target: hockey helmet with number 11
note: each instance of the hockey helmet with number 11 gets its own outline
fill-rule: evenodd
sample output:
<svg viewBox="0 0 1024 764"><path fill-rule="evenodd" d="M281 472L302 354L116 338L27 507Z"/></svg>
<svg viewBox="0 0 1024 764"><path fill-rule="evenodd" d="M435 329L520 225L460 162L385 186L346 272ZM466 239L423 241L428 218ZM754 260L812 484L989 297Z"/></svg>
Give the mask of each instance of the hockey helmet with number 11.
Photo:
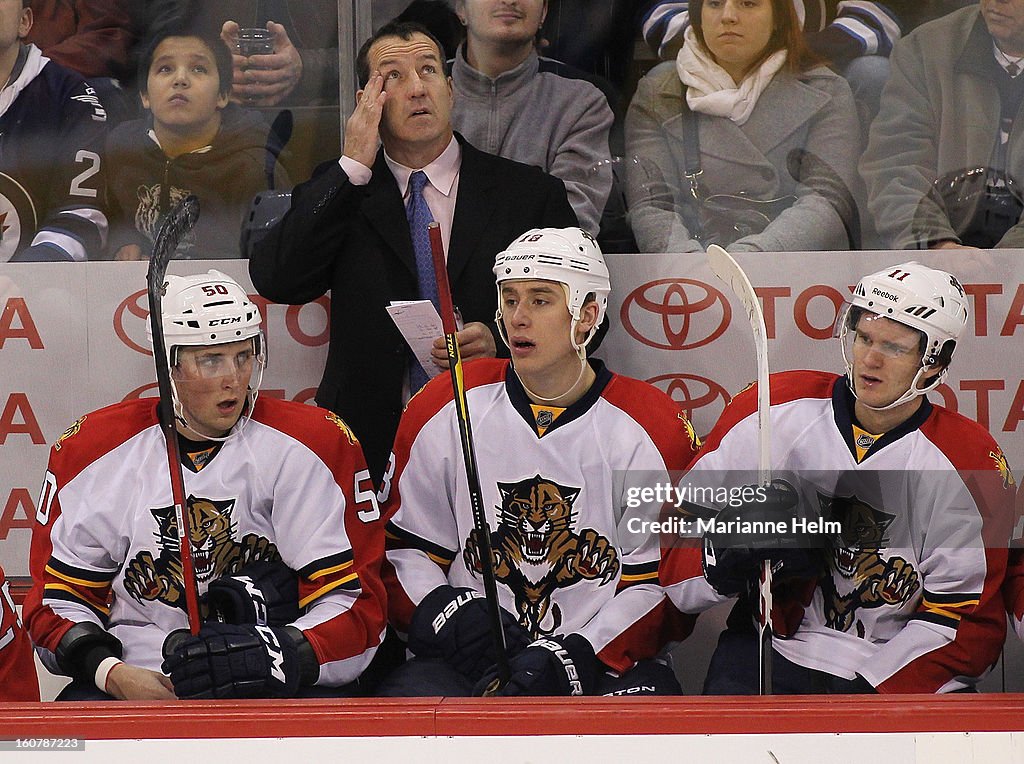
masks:
<svg viewBox="0 0 1024 764"><path fill-rule="evenodd" d="M610 287L609 273L599 246L589 233L579 228L544 228L529 230L496 256L494 269L498 292L497 326L504 342L508 342L502 318L501 283L510 280L544 280L562 283L566 293L566 304L571 317L570 341L582 359L585 355L585 348L596 332L605 315ZM594 325L581 343L576 342L576 326L582 315L582 308L591 294L597 302L598 314Z"/></svg>
<svg viewBox="0 0 1024 764"><path fill-rule="evenodd" d="M162 305L162 325L168 368L172 369L177 365L178 351L181 347L193 347L217 345L252 339L256 364L253 375L249 383L249 401L243 420L248 418L255 403L266 362L266 345L261 328L261 315L256 305L250 301L244 289L235 281L224 273L212 269L206 273L183 277L167 275ZM184 421L173 374L171 381L175 415ZM153 340L151 324L147 320L146 333L151 345Z"/></svg>
<svg viewBox="0 0 1024 764"><path fill-rule="evenodd" d="M856 330L855 321L865 312L887 318L916 330L925 336L920 368L910 386L896 401L878 410L893 408L937 387L945 377L955 347L968 321L968 301L962 286L952 274L911 261L863 277L857 285L851 298L837 320L836 333L842 340L843 355L852 390L853 366L846 340L847 334ZM923 378L930 373L935 375L922 387L918 387Z"/></svg>

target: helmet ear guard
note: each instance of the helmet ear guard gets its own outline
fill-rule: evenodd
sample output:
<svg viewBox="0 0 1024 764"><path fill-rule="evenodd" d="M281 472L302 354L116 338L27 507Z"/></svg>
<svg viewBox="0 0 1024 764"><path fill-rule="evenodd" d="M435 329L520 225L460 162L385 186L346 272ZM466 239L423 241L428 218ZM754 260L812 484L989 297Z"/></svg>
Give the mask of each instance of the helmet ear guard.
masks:
<svg viewBox="0 0 1024 764"><path fill-rule="evenodd" d="M235 429L240 429L251 413L256 401L267 359L266 344L261 327L262 317L257 307L238 283L222 272L211 269L207 273L184 277L167 275L162 306L161 326L163 330L168 366L171 370L177 365L178 353L181 347L199 347L224 344L252 339L256 362L256 367L248 389L248 404ZM185 419L173 375L171 383L175 416L184 424L195 431ZM147 338L152 348L152 330L148 321L146 327ZM212 440L224 440L202 433L198 433Z"/></svg>
<svg viewBox="0 0 1024 764"><path fill-rule="evenodd" d="M857 329L852 324L865 313L887 318L920 332L925 340L920 367L909 388L892 403L876 410L886 410L902 404L937 387L945 378L953 353L969 319L968 299L962 286L952 274L910 261L863 277L857 285L851 298L838 316L833 334L840 339L849 384L856 398L853 380L853 363L847 352L847 335ZM926 385L918 386L927 374L935 372L936 367L942 367Z"/></svg>
<svg viewBox="0 0 1024 764"><path fill-rule="evenodd" d="M585 358L585 348L595 334L605 315L610 287L609 273L599 246L592 235L580 228L541 228L527 231L496 256L494 268L498 297L496 320L499 333L507 346L508 341L502 319L501 300L501 283L511 280L545 280L563 284L566 295L566 305L572 319L570 330L570 341L581 358ZM576 327L582 316L582 310L591 294L597 303L598 311L595 323L581 343L576 341Z"/></svg>

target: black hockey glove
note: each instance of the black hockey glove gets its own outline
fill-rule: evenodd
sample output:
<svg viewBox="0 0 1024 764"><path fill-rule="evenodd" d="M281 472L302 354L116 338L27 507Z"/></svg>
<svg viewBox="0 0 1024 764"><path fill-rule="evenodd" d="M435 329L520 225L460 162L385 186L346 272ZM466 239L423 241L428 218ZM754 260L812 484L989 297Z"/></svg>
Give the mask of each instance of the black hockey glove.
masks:
<svg viewBox="0 0 1024 764"><path fill-rule="evenodd" d="M300 684L300 666L296 639L289 633L297 630L286 627L205 623L195 637L184 630L171 632L164 642L162 671L172 679L176 696L181 699L242 698L287 698L295 696Z"/></svg>
<svg viewBox="0 0 1024 764"><path fill-rule="evenodd" d="M758 579L761 563L768 558L772 561L772 569L779 582L796 579L817 578L822 570L822 548L825 542L823 534L808 532L805 523L819 518L801 509L795 489L786 480L774 480L762 490L759 486L747 486L753 499L738 506L725 508L716 516L714 525L705 533L703 540L703 572L708 583L722 596L734 596L746 590L750 584ZM753 532L747 529L749 523L755 527L768 525L772 530L765 532Z"/></svg>
<svg viewBox="0 0 1024 764"><path fill-rule="evenodd" d="M510 679L504 686L496 688L498 673L496 666L491 666L474 688L474 695L511 696L580 696L590 694L593 690L602 666L589 642L581 635L571 634L563 637L546 637L533 642L526 649L510 659Z"/></svg>
<svg viewBox="0 0 1024 764"><path fill-rule="evenodd" d="M294 622L300 615L298 600L298 578L295 572L281 561L256 561L244 566L235 573L211 581L205 598L209 609L208 619L233 624L248 624L282 626Z"/></svg>
<svg viewBox="0 0 1024 764"><path fill-rule="evenodd" d="M442 585L429 593L419 604L413 614L408 637L408 648L419 658L440 658L472 682L476 682L485 670L496 662L486 600L482 594L471 589ZM511 656L521 652L531 641L530 635L507 610L501 609L502 626L504 630L507 654Z"/></svg>

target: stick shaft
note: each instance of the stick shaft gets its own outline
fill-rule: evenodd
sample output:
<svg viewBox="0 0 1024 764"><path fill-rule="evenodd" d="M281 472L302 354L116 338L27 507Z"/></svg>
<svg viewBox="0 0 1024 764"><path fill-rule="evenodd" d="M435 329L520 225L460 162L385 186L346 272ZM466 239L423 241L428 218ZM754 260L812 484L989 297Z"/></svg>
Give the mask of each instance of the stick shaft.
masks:
<svg viewBox="0 0 1024 764"><path fill-rule="evenodd" d="M457 325L447 272L440 229L437 223L430 223L429 230L432 258L437 285L441 315L460 436L467 477L474 525L479 539L483 583L490 621L500 687L508 681L510 674L494 571L490 532L483 506L475 446L472 434L470 415L464 382L462 361L457 338Z"/></svg>
<svg viewBox="0 0 1024 764"><path fill-rule="evenodd" d="M190 632L196 635L199 631L201 622L198 592L190 541L190 526L175 423L172 394L162 319L162 298L167 266L183 234L191 228L198 214L198 200L190 195L169 213L158 233L151 257L147 281L154 358L160 398L159 405L161 425L166 447L171 491L178 533L182 583Z"/></svg>

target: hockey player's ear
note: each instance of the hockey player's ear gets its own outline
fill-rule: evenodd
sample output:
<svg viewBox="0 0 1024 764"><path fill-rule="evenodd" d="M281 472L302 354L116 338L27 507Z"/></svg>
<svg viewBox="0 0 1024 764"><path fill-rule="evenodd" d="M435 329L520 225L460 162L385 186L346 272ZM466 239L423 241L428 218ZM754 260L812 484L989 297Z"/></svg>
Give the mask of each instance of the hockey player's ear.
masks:
<svg viewBox="0 0 1024 764"><path fill-rule="evenodd" d="M599 308L596 300L592 299L583 305L580 311L580 319L577 323L577 332L582 332L584 337L596 324Z"/></svg>
<svg viewBox="0 0 1024 764"><path fill-rule="evenodd" d="M22 7L18 30L18 39L20 40L27 37L33 24L33 13L31 7Z"/></svg>

